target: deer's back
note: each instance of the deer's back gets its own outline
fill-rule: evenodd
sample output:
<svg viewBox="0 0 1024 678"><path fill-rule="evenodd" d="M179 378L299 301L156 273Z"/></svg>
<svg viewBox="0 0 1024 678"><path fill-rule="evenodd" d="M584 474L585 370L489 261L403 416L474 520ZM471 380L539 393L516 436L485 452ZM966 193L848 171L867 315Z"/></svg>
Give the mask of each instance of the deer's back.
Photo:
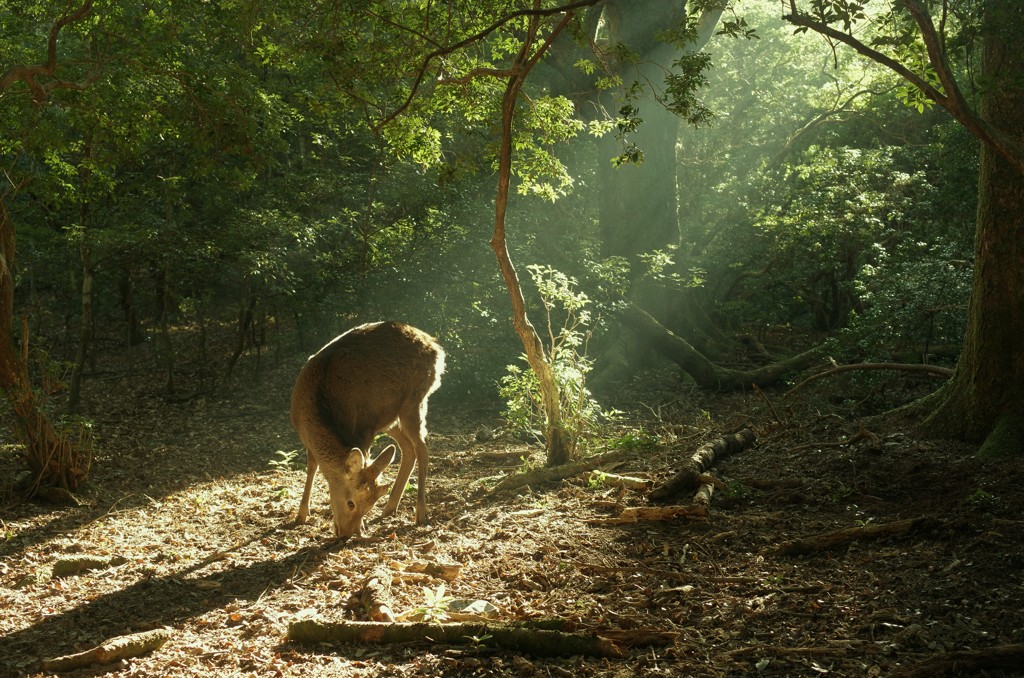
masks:
<svg viewBox="0 0 1024 678"><path fill-rule="evenodd" d="M307 418L316 417L335 430L344 445L365 448L376 433L385 430L404 412L419 411L420 403L438 386L444 363L444 351L428 334L400 322L388 321L358 326L335 338L309 359L301 371L293 391L291 413L292 422L299 431Z"/></svg>

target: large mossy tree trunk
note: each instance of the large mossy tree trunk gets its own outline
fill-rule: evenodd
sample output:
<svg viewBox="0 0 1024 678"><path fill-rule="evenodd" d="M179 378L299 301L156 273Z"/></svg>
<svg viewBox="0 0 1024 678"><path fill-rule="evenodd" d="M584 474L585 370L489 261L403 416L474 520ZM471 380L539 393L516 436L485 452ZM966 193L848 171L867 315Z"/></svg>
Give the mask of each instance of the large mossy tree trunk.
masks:
<svg viewBox="0 0 1024 678"><path fill-rule="evenodd" d="M935 407L922 425L923 432L938 436L983 442L982 453L1024 453L1024 174L987 144L982 149L975 245L975 264L967 330L959 362L952 380L924 404ZM1024 145L1024 57L1024 7L1019 0L989 0L985 3L983 73L989 84L983 96L981 117L1007 134L1017 145Z"/></svg>

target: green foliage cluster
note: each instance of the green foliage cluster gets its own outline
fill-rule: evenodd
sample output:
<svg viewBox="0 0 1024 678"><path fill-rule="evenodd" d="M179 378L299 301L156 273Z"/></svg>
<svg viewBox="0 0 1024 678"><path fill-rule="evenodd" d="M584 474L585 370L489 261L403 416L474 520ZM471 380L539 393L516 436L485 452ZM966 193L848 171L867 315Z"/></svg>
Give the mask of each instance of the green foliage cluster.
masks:
<svg viewBox="0 0 1024 678"><path fill-rule="evenodd" d="M585 354L593 321L588 308L590 301L586 294L578 290L578 282L573 278L548 266L532 265L528 267L543 308L545 347L560 392L562 423L575 445L596 437L614 416L614 412L605 410L593 397L586 384L586 377L593 367L593 360ZM500 394L506 405L504 415L510 426L517 430L530 431L544 430L545 418L538 380L533 371L511 363L501 381Z"/></svg>
<svg viewBox="0 0 1024 678"><path fill-rule="evenodd" d="M376 317L400 317L431 329L454 350L475 350L463 329L479 325L475 340L496 332L497 278L486 248L487 231L473 226L487 223L472 203L490 198L476 174L489 172L482 132L491 121L497 89L474 79L472 97L458 87L440 88L432 107L418 106L377 133L375 126L409 92L406 74L429 34L415 40L401 22L432 23L436 9L420 3L367 3L357 12L343 12L333 3L200 3L186 12L174 2L122 5L99 0L87 20L65 26L59 37L59 76L89 82L82 90L55 90L43 106L31 101L19 84L1 94L0 148L5 176L23 187L7 202L18 233L17 303L33 306L33 329L57 356L72 356L77 338L67 323L80 316L79 285L86 268L95 278L93 302L98 334L151 343L166 333L171 350L204 362L216 361L194 338L237 335L245 351L294 335L305 352L354 322ZM46 33L64 8L62 4L28 3L24 10L0 16L4 63L35 63L45 51ZM579 127L556 97L535 106L533 124L524 133L524 154L532 130L547 133L536 148L551 147ZM569 185L566 173L539 151L521 169L532 193L554 195ZM493 20L487 12L470 12L456 23L470 33ZM465 304L466 287L487 291ZM446 74L458 72L457 59L443 64ZM441 143L460 152L441 157ZM467 370L466 387L480 378ZM441 121L455 121L442 136Z"/></svg>
<svg viewBox="0 0 1024 678"><path fill-rule="evenodd" d="M742 3L746 20L757 28L758 40L717 42L711 50L716 68L711 71L706 104L717 113L715 125L699 131L683 131L681 178L682 245L674 255L676 276L683 277L696 266L706 272L700 296L723 325L767 334L782 325L831 334L834 354L838 360L889 359L911 355L922 345L958 344L963 331L971 268L978 157L976 143L963 129L936 113L908 108L898 81L845 52L818 49L813 40L797 37L756 3ZM811 3L830 20L861 21L859 3Z"/></svg>

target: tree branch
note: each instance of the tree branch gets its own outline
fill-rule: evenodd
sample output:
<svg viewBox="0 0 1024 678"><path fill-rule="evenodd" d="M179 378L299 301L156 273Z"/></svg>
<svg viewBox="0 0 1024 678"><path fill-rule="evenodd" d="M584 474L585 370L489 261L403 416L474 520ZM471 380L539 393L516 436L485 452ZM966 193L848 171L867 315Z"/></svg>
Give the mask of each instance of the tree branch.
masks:
<svg viewBox="0 0 1024 678"><path fill-rule="evenodd" d="M855 364L841 365L809 377L804 380L785 393L783 397L788 398L811 382L836 374L850 371L871 370L891 370L923 373L942 378L950 378L953 374L953 369L938 366L923 364L889 363L861 363Z"/></svg>
<svg viewBox="0 0 1024 678"><path fill-rule="evenodd" d="M14 64L0 78L0 93L5 93L15 83L22 80L32 92L32 99L38 103L45 102L53 89L83 89L89 85L93 79L80 83L56 79L42 84L37 80L41 76L53 76L57 67L57 43L60 31L67 25L82 20L91 12L93 0L84 0L81 6L73 12L64 15L54 23L49 32L47 42L47 57L45 63L32 65Z"/></svg>
<svg viewBox="0 0 1024 678"><path fill-rule="evenodd" d="M917 0L899 0L920 30L928 52L930 65L934 68L946 92L941 92L908 67L883 53L870 47L850 34L842 31L799 11L796 6L796 0L790 0L790 13L782 18L794 25L809 29L847 45L863 56L890 69L908 81L949 113L970 132L1024 174L1024 148L1004 132L979 116L965 100L946 61L941 42L927 9Z"/></svg>
<svg viewBox="0 0 1024 678"><path fill-rule="evenodd" d="M853 36L837 29L808 15L795 11L795 7L791 5L794 11L782 18L792 24L812 30L820 34L847 45L863 56L892 70L918 88L928 97L944 108L949 109L947 97L916 73L894 59L868 46Z"/></svg>
<svg viewBox="0 0 1024 678"><path fill-rule="evenodd" d="M457 51L480 41L515 19L523 17L545 17L565 13L570 13L577 8L593 6L605 0L576 0L578 1L556 7L543 9L538 8L513 11L498 19L486 28L451 45L433 50L425 56L422 63L418 69L407 97L396 109L382 118L378 123L373 126L373 131L378 132L385 126L404 112L411 104L423 82L431 62L438 58Z"/></svg>

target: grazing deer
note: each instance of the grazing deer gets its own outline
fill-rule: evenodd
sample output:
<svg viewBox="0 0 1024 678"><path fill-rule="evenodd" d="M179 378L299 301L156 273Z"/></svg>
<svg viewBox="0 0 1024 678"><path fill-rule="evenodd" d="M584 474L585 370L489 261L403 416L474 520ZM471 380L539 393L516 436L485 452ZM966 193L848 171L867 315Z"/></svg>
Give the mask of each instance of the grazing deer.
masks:
<svg viewBox="0 0 1024 678"><path fill-rule="evenodd" d="M342 539L361 534L363 516L388 489L376 482L382 471L395 459L395 445L389 445L372 463L369 459L369 447L378 433L385 432L397 442L401 451L401 463L383 514L392 515L396 511L415 462L418 468L416 524L426 525L427 431L425 422L428 396L438 388L444 367L444 351L431 336L411 326L393 321L359 325L334 339L306 361L293 388L290 411L291 421L307 450L307 478L297 517L298 524L307 520L312 486L318 465L327 479L335 536Z"/></svg>

